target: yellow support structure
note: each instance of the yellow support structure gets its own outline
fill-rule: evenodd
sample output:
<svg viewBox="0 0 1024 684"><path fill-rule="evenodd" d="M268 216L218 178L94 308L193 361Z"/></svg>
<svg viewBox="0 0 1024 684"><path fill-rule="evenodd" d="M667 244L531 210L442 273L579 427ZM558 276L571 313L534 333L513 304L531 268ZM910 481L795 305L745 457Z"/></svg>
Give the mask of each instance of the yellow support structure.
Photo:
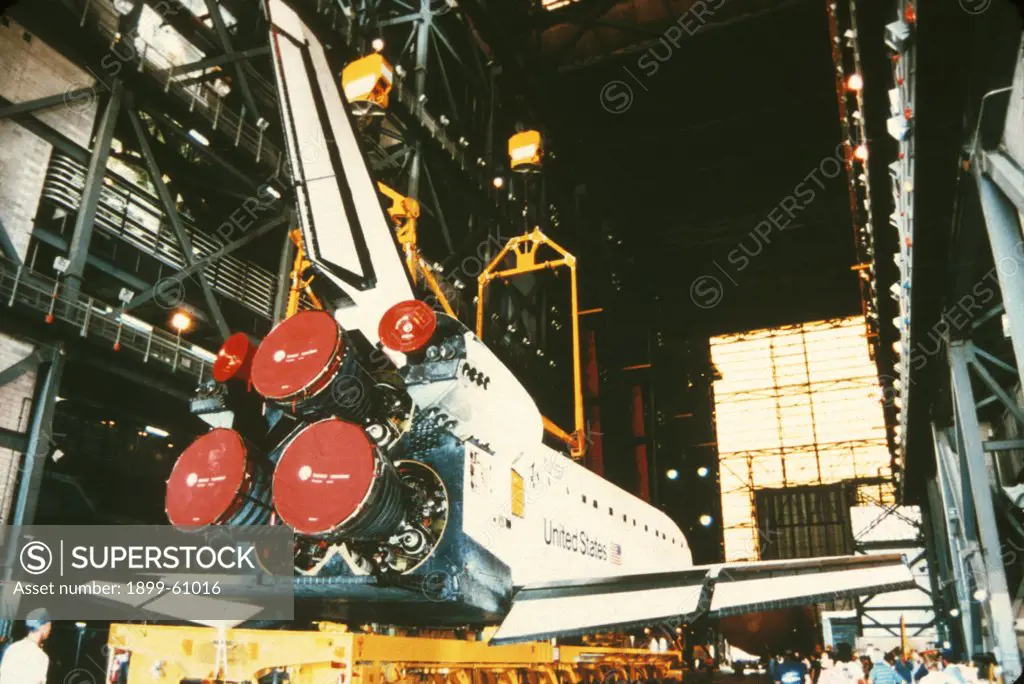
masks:
<svg viewBox="0 0 1024 684"><path fill-rule="evenodd" d="M129 682L162 682L177 684L182 681L254 682L276 671L287 675L290 684L516 684L575 684L589 680L630 682L646 680L682 679L682 665L679 651L652 652L644 649L595 646L557 646L544 642L490 647L486 642L442 637L398 636L352 633L342 626L323 623L318 631L292 631L122 624L111 624L108 645L109 668L116 669L118 659L127 657Z"/></svg>
<svg viewBox="0 0 1024 684"><path fill-rule="evenodd" d="M420 213L420 205L416 200L402 195L385 184L378 182L378 189L393 202L387 211L395 226L397 239L402 248L407 266L414 285L422 278L446 313L454 318L458 318L435 277L431 268L418 252L416 226ZM310 286L314 279L313 275L305 276L312 265L305 251L300 231L296 229L290 232L290 237L296 248L296 254L292 271L290 275L291 283L285 315L286 319L299 311L301 296L304 292L316 309L323 309L322 304L313 292Z"/></svg>
<svg viewBox="0 0 1024 684"><path fill-rule="evenodd" d="M395 225L397 238L403 250L407 268L415 286L421 277L448 315L457 318L455 313L434 276L433 271L418 251L416 227L420 212L420 206L417 200L405 196L381 182L378 182L378 189L393 202L387 212Z"/></svg>
<svg viewBox="0 0 1024 684"><path fill-rule="evenodd" d="M306 272L311 268L312 264L307 258L301 235L301 230L294 229L288 234L296 249L296 253L290 277L291 282L285 314L285 318L289 318L298 312L300 307L301 295L305 293L315 309L323 309L322 304L313 292L310 286L314 279L313 275L306 276Z"/></svg>
<svg viewBox="0 0 1024 684"><path fill-rule="evenodd" d="M512 238L483 270L478 278L478 295L476 317L476 336L483 341L485 300L485 291L488 284L495 280L506 280L518 275L536 271L566 267L570 271L572 338L574 415L575 430L571 435L545 417L543 423L546 431L569 446L571 456L575 459L582 458L586 450L581 371L579 317L576 260L574 256L541 232L537 227L530 233ZM538 261L537 252L541 246L547 246L559 254L560 258ZM509 254L515 257L515 265L505 270L498 270L499 265Z"/></svg>

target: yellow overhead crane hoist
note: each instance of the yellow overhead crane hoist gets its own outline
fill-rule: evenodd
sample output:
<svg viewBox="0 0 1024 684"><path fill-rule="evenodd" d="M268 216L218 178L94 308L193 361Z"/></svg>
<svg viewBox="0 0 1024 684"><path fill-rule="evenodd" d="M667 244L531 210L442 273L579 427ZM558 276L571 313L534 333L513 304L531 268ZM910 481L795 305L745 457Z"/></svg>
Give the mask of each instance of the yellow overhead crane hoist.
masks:
<svg viewBox="0 0 1024 684"><path fill-rule="evenodd" d="M394 70L391 64L379 53L373 53L349 63L343 70L341 76L341 83L345 98L353 108L353 112L358 115L366 114L375 109L382 110L387 109L393 81Z"/></svg>
<svg viewBox="0 0 1024 684"><path fill-rule="evenodd" d="M541 134L535 130L525 130L517 133L510 137L508 143L508 151L510 162L510 167L513 172L535 172L540 170L544 153Z"/></svg>

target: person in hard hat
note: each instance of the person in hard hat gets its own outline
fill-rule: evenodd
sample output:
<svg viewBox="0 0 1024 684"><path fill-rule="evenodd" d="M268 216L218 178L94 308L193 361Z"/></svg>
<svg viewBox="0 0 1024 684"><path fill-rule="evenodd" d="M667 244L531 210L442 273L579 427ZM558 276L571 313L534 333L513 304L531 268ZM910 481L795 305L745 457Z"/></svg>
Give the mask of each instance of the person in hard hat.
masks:
<svg viewBox="0 0 1024 684"><path fill-rule="evenodd" d="M24 638L10 645L6 650L0 663L0 684L46 684L49 662L49 658L41 646L50 635L52 624L46 609L39 608L32 611L26 616L25 625L28 633Z"/></svg>

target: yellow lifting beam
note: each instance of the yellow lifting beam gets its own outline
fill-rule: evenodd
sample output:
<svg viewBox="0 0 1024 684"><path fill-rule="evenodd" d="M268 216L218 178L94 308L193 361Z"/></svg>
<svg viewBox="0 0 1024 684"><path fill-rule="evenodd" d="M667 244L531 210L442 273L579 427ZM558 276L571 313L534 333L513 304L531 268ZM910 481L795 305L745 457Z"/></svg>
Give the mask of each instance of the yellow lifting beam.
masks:
<svg viewBox="0 0 1024 684"><path fill-rule="evenodd" d="M177 683L181 681L254 682L275 672L287 674L290 684L520 684L577 684L598 679L604 682L682 679L682 665L679 651L654 652L642 649L593 646L557 646L544 642L490 647L485 641L351 633L340 625L322 623L319 631L291 631L127 624L111 624L108 643L108 667L112 673L121 659L128 658L128 681Z"/></svg>
<svg viewBox="0 0 1024 684"><path fill-rule="evenodd" d="M512 238L483 270L478 278L478 298L476 316L476 334L482 341L484 328L485 292L487 285L493 280L507 280L518 275L543 270L552 270L562 267L569 268L571 291L572 347L573 371L574 431L571 435L544 416L543 423L546 431L569 446L571 456L576 459L582 458L586 450L580 354L580 340L576 258L566 250L542 233L538 227L533 232ZM542 246L547 246L556 252L560 258L538 260L537 251ZM509 254L514 256L515 264L510 268L498 270L499 265Z"/></svg>

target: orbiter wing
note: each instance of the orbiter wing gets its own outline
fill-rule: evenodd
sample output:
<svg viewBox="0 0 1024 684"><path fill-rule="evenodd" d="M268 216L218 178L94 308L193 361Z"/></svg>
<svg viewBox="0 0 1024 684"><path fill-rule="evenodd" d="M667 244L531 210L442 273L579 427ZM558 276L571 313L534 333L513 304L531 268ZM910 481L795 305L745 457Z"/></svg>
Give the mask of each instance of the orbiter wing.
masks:
<svg viewBox="0 0 1024 684"><path fill-rule="evenodd" d="M714 617L769 610L916 587L915 578L901 554L887 554L719 564L695 567L678 572L625 576L564 583L550 583L523 587L514 595L511 609L490 642L495 645L642 627L668 623L674 626L690 622L703 615Z"/></svg>

